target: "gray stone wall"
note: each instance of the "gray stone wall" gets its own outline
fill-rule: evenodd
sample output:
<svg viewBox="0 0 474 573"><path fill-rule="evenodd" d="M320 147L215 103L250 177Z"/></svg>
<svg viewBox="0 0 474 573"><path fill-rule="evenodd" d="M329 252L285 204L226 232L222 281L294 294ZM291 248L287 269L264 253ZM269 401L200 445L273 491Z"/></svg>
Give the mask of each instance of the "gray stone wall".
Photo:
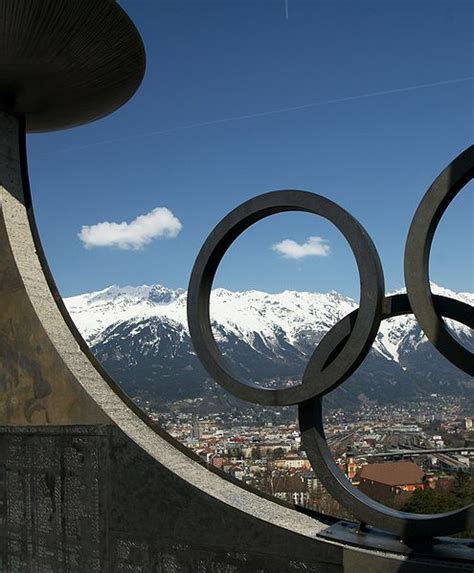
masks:
<svg viewBox="0 0 474 573"><path fill-rule="evenodd" d="M341 572L342 550L335 545L317 543L248 517L223 504L214 504L205 493L190 486L154 461L132 443L118 429L108 426L70 426L45 428L0 428L0 570L13 573L31 571L40 573L52 571L83 572L179 572L276 572L280 571Z"/></svg>

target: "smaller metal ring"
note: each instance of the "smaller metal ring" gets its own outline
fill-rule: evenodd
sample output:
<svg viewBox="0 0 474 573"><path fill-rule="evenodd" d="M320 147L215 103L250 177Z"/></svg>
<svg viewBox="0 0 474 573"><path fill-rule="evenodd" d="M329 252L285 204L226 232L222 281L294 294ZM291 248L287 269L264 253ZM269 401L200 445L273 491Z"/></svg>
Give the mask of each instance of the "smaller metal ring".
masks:
<svg viewBox="0 0 474 573"><path fill-rule="evenodd" d="M334 386L340 378L353 370L370 349L379 327L384 294L383 273L377 251L365 229L346 211L325 197L304 191L289 190L272 192L258 196L242 204L227 215L211 232L200 251L193 268L188 290L188 321L191 338L197 355L213 379L236 396L244 400L265 405L292 405L313 397L323 390ZM288 388L270 389L244 383L231 374L223 357L218 348L212 333L209 308L211 290L216 271L226 251L239 235L253 224L271 215L289 211L302 211L322 216L332 222L346 238L354 254L360 275L361 295L359 311L346 344L337 357L317 378L308 379L302 384Z"/></svg>
<svg viewBox="0 0 474 573"><path fill-rule="evenodd" d="M318 397L299 405L299 420L302 444L316 474L330 494L359 520L391 532L405 539L420 539L450 534L474 528L474 504L452 512L430 515L418 515L389 508L375 501L354 487L336 464L325 438L322 413L322 398ZM323 368L326 363L333 360L338 348L343 347L348 328L359 310L355 311L336 324L327 335L336 345L324 356L320 354L319 363ZM434 295L436 311L442 315L470 326L466 319L466 304L456 300ZM385 300L383 315L387 318L412 312L407 294L389 296Z"/></svg>
<svg viewBox="0 0 474 573"><path fill-rule="evenodd" d="M414 313L424 333L437 350L456 366L468 374L474 377L474 354L453 338L434 307L429 278L429 259L432 242L438 223L449 205L459 192L474 176L474 146L470 146L450 163L435 180L424 196L417 209L411 224L406 243L404 259L405 275L408 296ZM474 318L474 307L468 306L466 311L472 324Z"/></svg>

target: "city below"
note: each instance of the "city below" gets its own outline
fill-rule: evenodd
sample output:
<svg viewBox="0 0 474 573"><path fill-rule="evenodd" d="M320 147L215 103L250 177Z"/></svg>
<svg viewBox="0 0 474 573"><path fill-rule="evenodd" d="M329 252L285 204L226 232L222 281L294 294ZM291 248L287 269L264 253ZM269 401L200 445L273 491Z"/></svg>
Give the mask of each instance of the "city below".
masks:
<svg viewBox="0 0 474 573"><path fill-rule="evenodd" d="M338 466L355 486L374 499L394 508L419 513L437 513L462 507L474 501L474 486L472 478L474 467L474 417L466 412L463 400L433 394L428 401L399 405L366 405L357 412L334 410L325 411L325 433ZM137 400L138 405L171 434L201 457L209 464L250 485L283 500L320 512L347 518L351 517L326 491L316 476L302 447L295 408L283 408L277 413L262 408L259 416L241 412L221 412L198 418L193 412L201 399L175 403L166 411L155 412L148 403Z"/></svg>

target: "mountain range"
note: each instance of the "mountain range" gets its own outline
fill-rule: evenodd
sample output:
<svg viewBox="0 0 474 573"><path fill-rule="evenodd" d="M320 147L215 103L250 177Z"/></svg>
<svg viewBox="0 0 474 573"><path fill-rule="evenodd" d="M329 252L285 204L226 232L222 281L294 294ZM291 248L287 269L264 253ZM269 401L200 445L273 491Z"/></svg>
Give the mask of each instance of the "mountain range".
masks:
<svg viewBox="0 0 474 573"><path fill-rule="evenodd" d="M173 290L160 285L124 287L114 285L101 291L66 298L65 303L79 330L101 363L132 397L158 404L162 404L207 396L207 403L231 400L209 377L199 362L192 348L186 321L186 291L182 289ZM242 379L272 386L298 383L314 347L333 324L358 306L355 301L336 292L318 293L287 291L276 294L257 291L234 292L220 288L213 290L211 298L211 316L215 338L234 372ZM418 399L436 394L464 396L472 401L474 381L443 358L426 339L412 314L383 321L372 349L364 362L354 375L326 398L332 407L356 408L366 402L393 402ZM447 320L447 324L457 338L470 350L474 350L474 333L464 325ZM457 293L432 284L433 292L474 305L474 293Z"/></svg>

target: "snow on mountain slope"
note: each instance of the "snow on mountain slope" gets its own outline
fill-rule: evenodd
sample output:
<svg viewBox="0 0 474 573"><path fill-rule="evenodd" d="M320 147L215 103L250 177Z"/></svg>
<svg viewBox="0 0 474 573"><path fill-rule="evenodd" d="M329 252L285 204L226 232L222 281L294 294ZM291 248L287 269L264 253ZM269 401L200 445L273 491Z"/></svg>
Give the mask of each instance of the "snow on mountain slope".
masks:
<svg viewBox="0 0 474 573"><path fill-rule="evenodd" d="M114 285L101 291L84 294L64 299L66 306L79 330L91 347L98 342L107 328L115 324L132 320L137 321L158 316L167 317L184 324L186 319L185 296L185 290L172 290L159 285L132 287L133 286L120 287ZM178 302L183 299L181 304Z"/></svg>
<svg viewBox="0 0 474 573"><path fill-rule="evenodd" d="M374 348L390 359L399 362L401 349L408 346L411 350L415 350L418 346L426 341L426 337L422 334L416 319L413 315L405 315L385 320L381 323L376 343ZM472 349L474 340L472 330L468 327L452 320L446 319L445 322L455 336ZM432 283L431 287L434 294L440 295L462 301L474 307L474 293L457 293ZM396 293L406 292L403 290L397 290Z"/></svg>
<svg viewBox="0 0 474 573"><path fill-rule="evenodd" d="M270 349L275 349L282 336L289 345L299 347L306 333L311 340L319 340L332 325L357 307L356 301L334 292L326 294L290 291L274 294L257 291L234 292L220 288L214 290L211 297L211 318L216 323L215 334L218 343L225 343L230 336L236 336L254 349L256 337ZM65 303L80 332L91 346L98 344L109 327L130 321L138 323L152 319L159 319L183 328L187 333L186 306L186 293L183 289L173 290L159 285L132 287L119 287L115 285L101 291L66 298ZM387 359L399 362L401 346L411 337L411 347L415 347L426 339L420 335L416 320L411 314L382 321L374 349ZM433 292L474 305L474 293L458 293L433 285ZM469 327L447 320L449 327L464 340L473 337Z"/></svg>

